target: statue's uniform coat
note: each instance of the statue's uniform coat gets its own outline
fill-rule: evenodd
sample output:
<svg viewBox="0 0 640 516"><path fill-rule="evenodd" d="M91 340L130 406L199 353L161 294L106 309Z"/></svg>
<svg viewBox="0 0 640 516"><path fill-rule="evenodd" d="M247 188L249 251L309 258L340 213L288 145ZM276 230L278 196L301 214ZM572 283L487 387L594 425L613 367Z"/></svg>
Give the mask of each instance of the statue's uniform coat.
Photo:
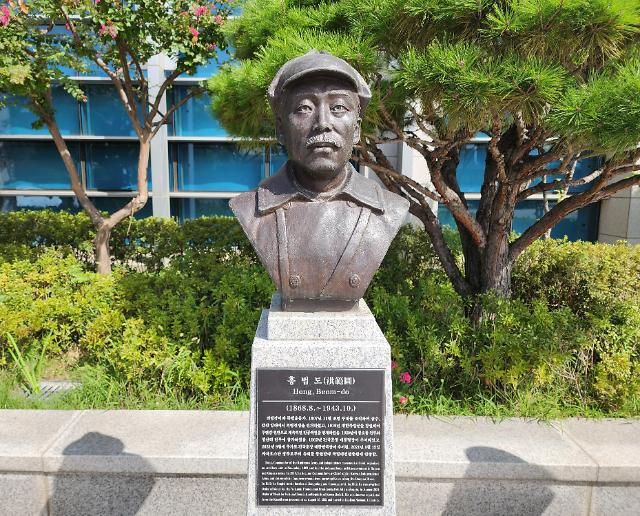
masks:
<svg viewBox="0 0 640 516"><path fill-rule="evenodd" d="M409 205L407 200L382 188L379 184L359 174L350 166L344 183L333 191L319 194L308 191L298 185L288 162L273 176L262 181L257 189L238 195L229 203L281 295L285 306L295 306L296 300L339 301L356 301L362 297L399 227L405 219Z"/></svg>

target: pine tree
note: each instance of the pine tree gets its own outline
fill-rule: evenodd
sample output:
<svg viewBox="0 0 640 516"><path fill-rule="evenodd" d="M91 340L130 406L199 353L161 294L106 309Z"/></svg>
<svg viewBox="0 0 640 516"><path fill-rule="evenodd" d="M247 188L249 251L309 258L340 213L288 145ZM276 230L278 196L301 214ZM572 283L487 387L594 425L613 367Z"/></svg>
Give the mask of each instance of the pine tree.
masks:
<svg viewBox="0 0 640 516"><path fill-rule="evenodd" d="M328 51L352 63L371 84L374 96L363 121L363 135L354 158L374 171L386 187L411 201L411 213L422 221L443 266L457 293L470 300L489 290L507 298L510 294L512 266L523 250L570 213L640 182L640 0L341 0L335 1L251 0L244 4L243 14L227 26L227 34L236 50L237 62L209 81L215 113L232 133L251 138L274 135L265 90L278 68L287 60L314 48ZM461 147L480 130L490 137L478 211L473 214L455 176ZM403 142L425 159L433 186L432 190L397 172L379 149L380 143ZM517 238L509 240L516 204L536 194L567 190L573 194L562 197L547 213ZM445 205L454 217L462 243L465 270L460 268L444 239L441 225L429 204L430 199ZM578 160L601 155L601 167L584 178L573 177Z"/></svg>

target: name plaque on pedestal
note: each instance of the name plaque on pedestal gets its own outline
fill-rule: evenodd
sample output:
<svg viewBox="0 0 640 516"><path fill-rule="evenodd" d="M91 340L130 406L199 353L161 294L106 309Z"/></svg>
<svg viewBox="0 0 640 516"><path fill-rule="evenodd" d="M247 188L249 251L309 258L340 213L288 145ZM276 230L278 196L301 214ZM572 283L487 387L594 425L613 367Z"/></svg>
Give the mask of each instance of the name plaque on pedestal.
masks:
<svg viewBox="0 0 640 516"><path fill-rule="evenodd" d="M380 506L384 504L384 410L385 406L384 369L282 369L258 368L256 382L257 467L256 500L258 505L300 506L305 505L339 505Z"/></svg>

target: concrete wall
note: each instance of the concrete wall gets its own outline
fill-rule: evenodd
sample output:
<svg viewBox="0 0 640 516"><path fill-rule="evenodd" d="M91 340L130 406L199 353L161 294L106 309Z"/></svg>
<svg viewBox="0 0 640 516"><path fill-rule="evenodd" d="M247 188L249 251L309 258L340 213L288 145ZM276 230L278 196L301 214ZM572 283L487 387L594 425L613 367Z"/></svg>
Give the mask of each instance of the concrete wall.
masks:
<svg viewBox="0 0 640 516"><path fill-rule="evenodd" d="M621 191L611 198L602 202L600 214L599 233L599 240L604 242L613 243L620 239L627 240L629 244L640 244L640 187L637 186L632 188Z"/></svg>
<svg viewBox="0 0 640 516"><path fill-rule="evenodd" d="M165 515L188 514L237 515L245 512L248 420L247 412L177 411L0 411L0 515ZM433 418L414 416L395 416L395 462L398 515L484 515L488 514L521 515L561 514L566 515L617 515L640 514L640 422L631 420L541 422L517 419L495 421L485 418Z"/></svg>

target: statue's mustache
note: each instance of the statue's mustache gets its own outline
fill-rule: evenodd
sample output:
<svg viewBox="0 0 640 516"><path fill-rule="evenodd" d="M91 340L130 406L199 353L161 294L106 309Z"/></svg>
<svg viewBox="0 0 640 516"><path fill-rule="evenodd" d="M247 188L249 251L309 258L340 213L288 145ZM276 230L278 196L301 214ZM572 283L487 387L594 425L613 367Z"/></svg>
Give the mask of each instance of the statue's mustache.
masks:
<svg viewBox="0 0 640 516"><path fill-rule="evenodd" d="M323 134L312 136L306 140L306 147L308 148L317 144L321 143L325 144L329 144L338 149L343 147L343 143L329 135Z"/></svg>

